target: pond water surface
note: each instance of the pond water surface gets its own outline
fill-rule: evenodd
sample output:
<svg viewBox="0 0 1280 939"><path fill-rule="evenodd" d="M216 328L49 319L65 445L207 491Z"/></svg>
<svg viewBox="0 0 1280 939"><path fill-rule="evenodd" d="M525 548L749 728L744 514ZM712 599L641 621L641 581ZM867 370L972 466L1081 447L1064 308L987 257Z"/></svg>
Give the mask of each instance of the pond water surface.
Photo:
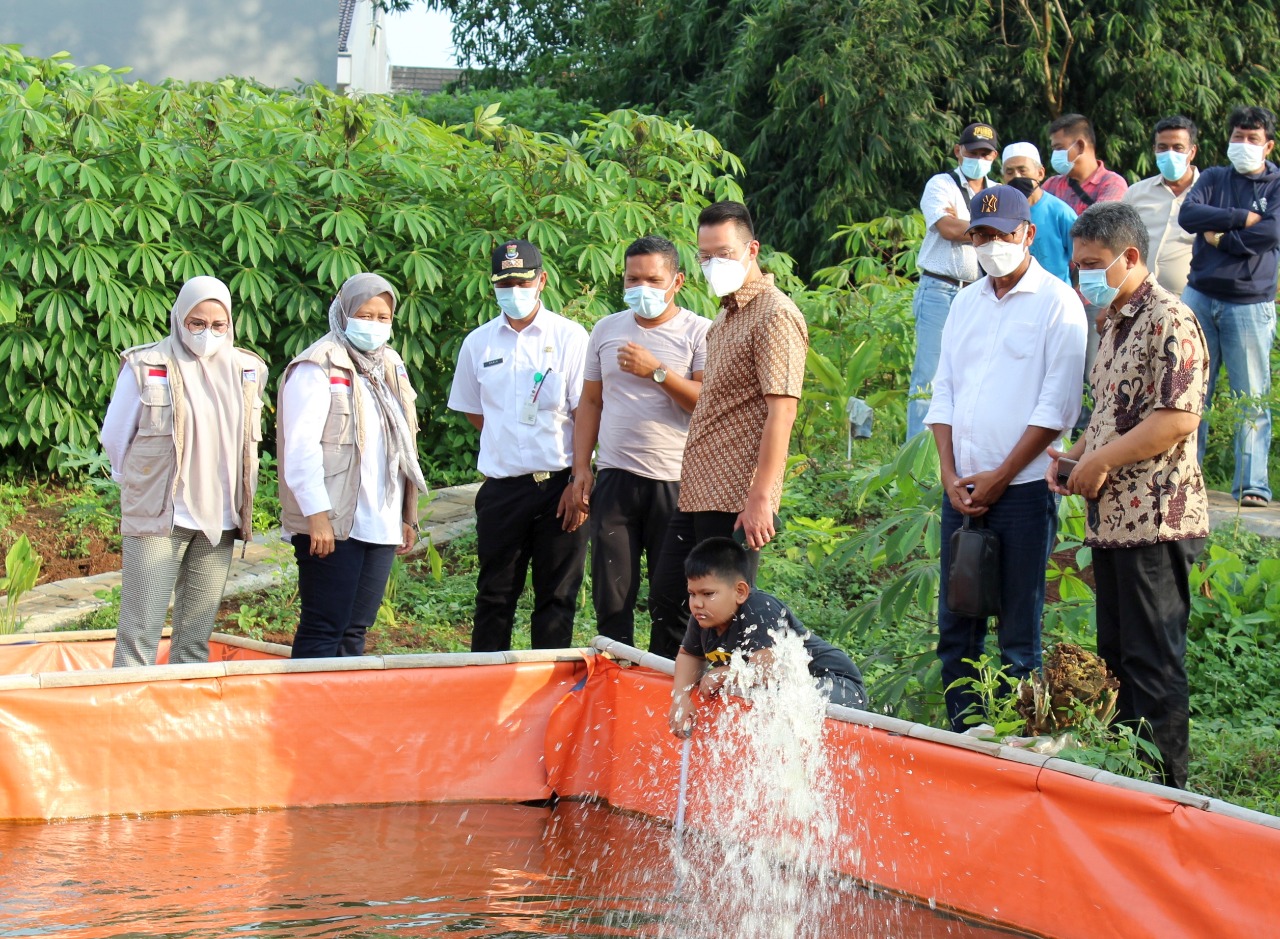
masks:
<svg viewBox="0 0 1280 939"><path fill-rule="evenodd" d="M187 939L355 937L689 936L690 910L704 906L686 887L677 895L673 835L668 827L589 804L566 802L552 808L492 804L343 807L235 814L83 820L49 825L0 825L0 936L93 939L157 936ZM812 923L792 934L905 939L972 938L1010 934L976 926L892 899L875 899L849 885L821 924ZM717 935L745 939L740 924Z"/></svg>

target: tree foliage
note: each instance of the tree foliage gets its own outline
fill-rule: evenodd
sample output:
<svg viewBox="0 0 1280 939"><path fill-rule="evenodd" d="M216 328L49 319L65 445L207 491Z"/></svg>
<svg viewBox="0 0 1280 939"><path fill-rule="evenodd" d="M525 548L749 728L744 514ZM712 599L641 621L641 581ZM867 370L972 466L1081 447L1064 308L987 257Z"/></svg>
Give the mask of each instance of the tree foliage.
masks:
<svg viewBox="0 0 1280 939"><path fill-rule="evenodd" d="M489 281L489 253L500 239L525 236L542 246L550 278L546 301L587 323L621 307L622 252L635 237L655 230L678 241L685 265L693 264L695 216L711 198L740 197L738 161L705 132L627 110L595 116L569 139L509 126L489 107L455 130L417 118L388 98L350 99L316 86L281 93L233 78L215 83L128 83L104 67L77 70L64 58L37 60L0 45L0 219L7 234L0 252L0 357L7 408L0 415L0 451L12 465L56 459L55 445L92 446L117 371L119 350L165 335L170 305L181 281L198 274L218 275L232 288L236 341L264 354L276 378L292 355L326 331L328 302L346 276L365 269L383 273L401 293L393 343L403 355L423 401L423 454L437 481L473 468L474 432L444 408L457 352L464 334L497 313ZM709 294L690 289L681 301L703 313L714 308Z"/></svg>
<svg viewBox="0 0 1280 939"><path fill-rule="evenodd" d="M411 113L444 126L462 125L474 121L477 107L483 113L493 107L491 114L528 131L553 133L568 136L582 129L582 124L599 110L590 101L565 99L551 87L524 86L512 89L480 88L463 88L426 95L411 93L397 95L397 101L405 104Z"/></svg>
<svg viewBox="0 0 1280 939"><path fill-rule="evenodd" d="M1207 130L1204 165L1218 162L1225 146L1224 116L1235 103L1275 103L1280 97L1280 81L1270 68L1280 53L1280 8L1247 0L697 0L465 0L421 0L453 15L459 56L497 81L544 83L609 108L633 103L689 118L743 157L749 176L748 194L775 241L807 262L828 262L834 253L824 236L838 226L914 205L924 180L949 162L958 131L971 120L991 121L1005 140L1030 139L1047 149L1046 124L1064 112L1081 111L1095 119L1106 160L1135 178L1154 172L1149 130L1162 115L1184 112Z"/></svg>

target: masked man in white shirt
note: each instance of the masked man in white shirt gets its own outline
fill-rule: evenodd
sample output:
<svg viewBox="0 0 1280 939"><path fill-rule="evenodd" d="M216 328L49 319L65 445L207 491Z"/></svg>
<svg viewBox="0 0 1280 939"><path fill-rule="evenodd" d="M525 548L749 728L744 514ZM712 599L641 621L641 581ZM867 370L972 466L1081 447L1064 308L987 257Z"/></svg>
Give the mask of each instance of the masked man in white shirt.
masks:
<svg viewBox="0 0 1280 939"><path fill-rule="evenodd" d="M679 306L676 299L684 281L675 244L664 238L651 235L637 239L625 250L624 295L627 309L601 319L591 331L582 398L575 420L574 489L579 508L590 511L592 590L598 633L634 646L634 611L640 583L640 559L645 555L651 580L650 605L654 598L652 580L671 516L676 512L683 455L692 412L700 393L706 357L706 338L711 321ZM598 442L596 477L590 464Z"/></svg>
<svg viewBox="0 0 1280 939"><path fill-rule="evenodd" d="M530 621L532 648L570 647L576 600L584 573L587 532L581 525L587 516L573 501L571 472L574 417L581 393L588 335L583 327L545 308L541 300L548 280L539 249L528 241L514 239L500 243L492 255L492 281L501 315L471 332L463 342L448 404L481 432L478 467L486 479L476 497L478 573L472 651L509 650L515 611L531 563L535 605Z"/></svg>
<svg viewBox="0 0 1280 939"><path fill-rule="evenodd" d="M1057 530L1056 502L1044 477L1049 458L1044 449L1072 427L1080 411L1087 330L1083 305L1071 287L1046 272L1028 253L1035 236L1028 200L1019 190L1002 184L975 195L970 206L970 237L986 277L961 290L953 302L943 335L931 404L925 420L934 433L946 495L943 501L938 649L951 729L963 732L978 698L971 686L952 687L958 680L977 676L965 659L977 660L984 650L988 620L953 613L948 606L950 538L967 517L997 533L1000 541L1000 609L997 639L1009 679L1024 678L1041 664L1041 629L1046 567Z"/></svg>
<svg viewBox="0 0 1280 939"><path fill-rule="evenodd" d="M995 184L988 176L998 153L999 143L995 130L985 123L972 123L965 127L953 149L956 165L946 172L935 174L926 184L919 203L927 229L917 256L919 279L912 301L916 343L907 412L907 438L911 439L924 430L924 417L929 405L928 393L937 365L942 331L952 302L960 289L982 276L967 232L969 203L975 194Z"/></svg>

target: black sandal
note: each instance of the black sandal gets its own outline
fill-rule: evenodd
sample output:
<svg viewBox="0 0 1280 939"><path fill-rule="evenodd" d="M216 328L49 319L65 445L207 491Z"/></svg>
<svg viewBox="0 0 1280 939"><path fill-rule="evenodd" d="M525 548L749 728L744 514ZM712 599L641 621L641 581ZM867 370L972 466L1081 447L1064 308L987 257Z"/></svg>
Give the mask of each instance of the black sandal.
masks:
<svg viewBox="0 0 1280 939"><path fill-rule="evenodd" d="M1244 494L1239 501L1242 508L1266 508L1269 504L1269 500L1257 494Z"/></svg>

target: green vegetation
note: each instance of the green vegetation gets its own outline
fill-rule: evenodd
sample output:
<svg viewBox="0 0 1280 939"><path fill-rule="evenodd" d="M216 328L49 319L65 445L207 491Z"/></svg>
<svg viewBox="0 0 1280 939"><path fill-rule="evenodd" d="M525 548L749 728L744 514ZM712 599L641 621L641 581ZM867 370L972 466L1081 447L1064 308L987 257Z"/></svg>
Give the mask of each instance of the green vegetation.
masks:
<svg viewBox="0 0 1280 939"><path fill-rule="evenodd" d="M77 69L63 58L37 60L0 45L0 220L7 234L0 256L0 386L10 405L0 416L0 455L11 469L59 465L62 445L81 451L92 447L123 349L167 334L170 301L182 281L198 273L220 276L238 299L234 319L237 342L264 354L276 379L290 357L326 331L329 300L345 277L365 268L383 273L401 292L394 341L425 404L423 457L434 484L473 473L474 430L444 408L456 355L464 334L495 314L489 280L489 254L502 237L527 236L542 245L550 275L548 305L589 323L621 307L621 253L636 236L655 230L672 233L691 265L694 222L700 207L716 197L738 197L740 164L707 133L628 110L593 116L570 138L527 132L491 112L452 130L419 118L393 99L340 97L320 86L275 92L236 78L214 83L128 83L104 68ZM703 313L713 307L709 295L691 291L687 303Z"/></svg>
<svg viewBox="0 0 1280 939"><path fill-rule="evenodd" d="M0 590L6 594L6 601L4 607L0 609L0 634L15 633L22 624L17 612L17 605L21 597L34 586L38 579L41 565L41 558L34 551L26 536L22 534L6 554L4 564L4 576L0 578Z"/></svg>
<svg viewBox="0 0 1280 939"><path fill-rule="evenodd" d="M427 95L409 93L398 95L394 101L406 105L411 113L442 126L462 126L470 123L501 120L528 131L550 133L568 137L582 129L583 122L593 117L598 109L591 102L580 100L566 100L552 88L525 86L507 90L491 88L469 89L464 88Z"/></svg>

